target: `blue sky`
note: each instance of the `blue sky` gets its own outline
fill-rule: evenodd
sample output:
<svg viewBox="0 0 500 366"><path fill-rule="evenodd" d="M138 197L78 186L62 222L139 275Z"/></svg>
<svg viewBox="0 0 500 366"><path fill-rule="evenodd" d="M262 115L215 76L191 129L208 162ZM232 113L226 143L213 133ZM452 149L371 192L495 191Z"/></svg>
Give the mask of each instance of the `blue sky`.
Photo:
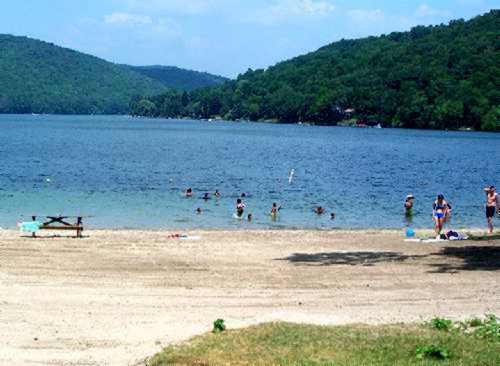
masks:
<svg viewBox="0 0 500 366"><path fill-rule="evenodd" d="M468 19L494 8L500 8L500 0L467 0L417 1L401 0L397 1L337 0L85 0L2 0L2 9L0 13L0 33L24 35L58 44L101 57L113 62L140 65L163 64L210 72L232 77L251 68L263 68L288 58L312 51L324 45L343 38L353 38L405 30L420 24L437 24L458 18Z"/></svg>

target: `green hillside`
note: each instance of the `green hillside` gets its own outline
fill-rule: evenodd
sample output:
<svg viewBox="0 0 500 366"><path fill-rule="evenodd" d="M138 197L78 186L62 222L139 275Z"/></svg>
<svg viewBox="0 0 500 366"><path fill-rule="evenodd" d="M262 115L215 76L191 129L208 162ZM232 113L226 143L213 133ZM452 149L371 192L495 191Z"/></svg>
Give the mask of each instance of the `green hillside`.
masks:
<svg viewBox="0 0 500 366"><path fill-rule="evenodd" d="M139 74L98 58L48 43L24 37L0 35L0 113L44 113L77 114L104 113L111 114L128 112L128 105L132 96L139 94L147 95L160 93L166 89L162 84Z"/></svg>
<svg viewBox="0 0 500 366"><path fill-rule="evenodd" d="M272 120L283 122L309 121L324 124L334 124L343 119L352 117L369 124L379 122L387 126L415 128L452 129L470 127L475 129L500 130L500 16L498 9L468 21L456 20L447 25L414 27L412 31L356 40L343 40L324 47L315 52L280 63L266 70L250 70L236 79L217 87L186 93L169 92L152 98L136 99L132 104L132 113L168 117L184 116L207 118L218 116L229 119ZM353 113L345 114L346 109L354 109Z"/></svg>
<svg viewBox="0 0 500 366"><path fill-rule="evenodd" d="M157 65L151 66L128 66L124 65L134 71L160 82L170 89L182 91L190 91L202 88L214 86L221 84L230 79L204 72L193 71L171 66L161 66Z"/></svg>

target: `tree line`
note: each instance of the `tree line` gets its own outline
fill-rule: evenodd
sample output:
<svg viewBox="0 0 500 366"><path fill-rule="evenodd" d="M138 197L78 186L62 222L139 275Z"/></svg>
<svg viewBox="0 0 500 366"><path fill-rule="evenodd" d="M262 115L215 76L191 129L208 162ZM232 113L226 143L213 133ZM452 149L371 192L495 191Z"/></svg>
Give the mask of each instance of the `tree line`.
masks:
<svg viewBox="0 0 500 366"><path fill-rule="evenodd" d="M187 92L170 91L153 97L134 97L130 104L131 114L139 116L205 118L219 118L233 120L274 121L287 124L301 121L333 125L349 117L366 124L380 123L385 126L411 128L446 129L471 128L477 130L493 131L500 130L500 70L499 66L500 52L500 11L493 10L486 14L467 21L455 20L446 25L413 27L409 32L395 32L387 35L335 42L316 51L278 64L265 70L249 70L235 79L218 86Z"/></svg>

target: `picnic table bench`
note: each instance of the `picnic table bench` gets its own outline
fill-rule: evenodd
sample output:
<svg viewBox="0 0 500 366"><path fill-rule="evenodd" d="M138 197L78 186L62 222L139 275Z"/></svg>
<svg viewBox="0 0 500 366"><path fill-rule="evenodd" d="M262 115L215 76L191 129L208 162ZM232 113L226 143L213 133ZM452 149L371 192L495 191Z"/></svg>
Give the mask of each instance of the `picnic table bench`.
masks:
<svg viewBox="0 0 500 366"><path fill-rule="evenodd" d="M82 231L84 230L83 223L83 219L90 216L42 216L46 220L40 225L39 230L72 230L76 231L77 238L82 238ZM37 216L33 214L32 218L35 223ZM31 236L36 237L36 233L34 231Z"/></svg>

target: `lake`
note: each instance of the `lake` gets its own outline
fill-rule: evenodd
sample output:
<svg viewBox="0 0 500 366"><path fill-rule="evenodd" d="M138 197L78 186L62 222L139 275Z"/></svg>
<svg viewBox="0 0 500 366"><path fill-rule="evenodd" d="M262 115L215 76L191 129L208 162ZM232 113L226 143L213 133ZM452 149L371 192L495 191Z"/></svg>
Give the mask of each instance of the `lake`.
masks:
<svg viewBox="0 0 500 366"><path fill-rule="evenodd" d="M390 129L365 129L273 124L150 119L135 119L125 116L60 116L0 115L0 227L13 229L19 220L29 220L32 214L92 215L88 222L91 228L178 229L202 228L248 229L259 228L389 228L400 229L408 225L403 208L404 197L411 192L416 198L412 227L432 228L432 204L437 194L442 193L453 206L452 227L485 227L483 187L500 183L500 134L471 132L451 132ZM247 213L252 213L255 220L251 223L233 218L236 198L246 192ZM268 213L274 201L283 206L277 221L272 221ZM329 214L319 217L311 211L319 204L337 217L332 221ZM201 200L204 192L212 193L217 189L222 193L221 199ZM181 193L190 186L194 191L194 198L184 198ZM204 211L200 216L194 212L198 207ZM295 172L290 183L289 178L292 168Z"/></svg>

